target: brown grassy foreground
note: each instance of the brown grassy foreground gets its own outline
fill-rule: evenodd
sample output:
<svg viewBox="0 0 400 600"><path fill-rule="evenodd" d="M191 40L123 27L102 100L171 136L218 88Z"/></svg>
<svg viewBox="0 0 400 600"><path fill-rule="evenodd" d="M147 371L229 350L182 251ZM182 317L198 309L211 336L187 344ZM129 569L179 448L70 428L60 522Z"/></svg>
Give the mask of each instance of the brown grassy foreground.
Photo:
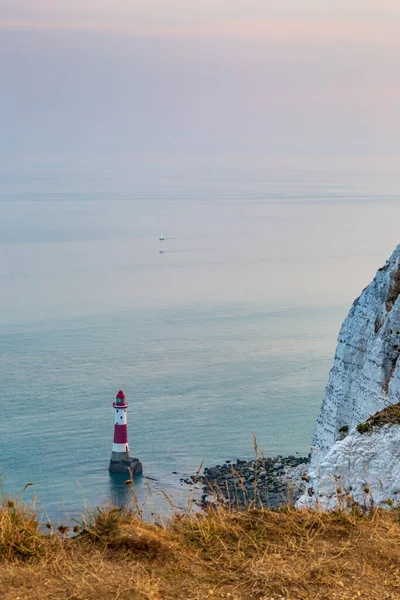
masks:
<svg viewBox="0 0 400 600"><path fill-rule="evenodd" d="M0 508L0 599L5 600L52 599L135 600L210 599L253 600L348 599L389 600L400 599L400 523L398 510L373 511L367 516L356 510L351 514L336 513L326 514L288 509L277 511L249 509L243 512L220 509L201 515L178 516L166 525L160 526L142 522L133 512L123 512L116 508L98 509L86 518L82 529L70 538L63 529L60 533L49 528L49 534L41 533L33 508L4 498Z"/></svg>

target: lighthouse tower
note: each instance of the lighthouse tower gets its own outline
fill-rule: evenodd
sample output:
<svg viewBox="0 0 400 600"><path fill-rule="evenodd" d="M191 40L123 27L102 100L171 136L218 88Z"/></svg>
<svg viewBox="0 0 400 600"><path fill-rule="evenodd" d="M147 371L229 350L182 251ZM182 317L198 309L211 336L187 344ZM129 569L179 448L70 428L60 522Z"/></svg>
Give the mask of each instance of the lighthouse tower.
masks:
<svg viewBox="0 0 400 600"><path fill-rule="evenodd" d="M130 456L128 440L127 425L127 412L128 406L124 392L120 389L113 404L115 412L114 439L110 463L109 468L110 472L121 473L130 473L134 475L142 474L142 463L137 459Z"/></svg>

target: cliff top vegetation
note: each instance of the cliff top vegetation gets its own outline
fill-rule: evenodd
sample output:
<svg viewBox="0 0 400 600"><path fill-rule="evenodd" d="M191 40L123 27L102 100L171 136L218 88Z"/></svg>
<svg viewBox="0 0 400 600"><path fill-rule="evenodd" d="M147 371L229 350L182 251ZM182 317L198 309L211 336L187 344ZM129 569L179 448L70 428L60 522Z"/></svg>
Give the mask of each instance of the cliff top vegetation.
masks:
<svg viewBox="0 0 400 600"><path fill-rule="evenodd" d="M240 511L217 508L201 514L178 514L166 524L143 523L135 510L121 510L115 507L98 508L84 517L82 522L71 531L65 526L52 526L42 529L34 506L3 496L0 511L0 597L4 600L73 600L204 600L208 599L253 600L340 600L358 598L372 600L394 600L400 597L400 523L398 510L374 510L367 514L355 509L347 515L341 512L326 513L288 508L277 510L256 509L252 507Z"/></svg>
<svg viewBox="0 0 400 600"><path fill-rule="evenodd" d="M390 424L400 424L400 403L396 403L398 404L391 405L380 411L368 418L365 422L361 423L356 427L357 431L361 433L365 433L370 431L374 428L382 427L382 426Z"/></svg>

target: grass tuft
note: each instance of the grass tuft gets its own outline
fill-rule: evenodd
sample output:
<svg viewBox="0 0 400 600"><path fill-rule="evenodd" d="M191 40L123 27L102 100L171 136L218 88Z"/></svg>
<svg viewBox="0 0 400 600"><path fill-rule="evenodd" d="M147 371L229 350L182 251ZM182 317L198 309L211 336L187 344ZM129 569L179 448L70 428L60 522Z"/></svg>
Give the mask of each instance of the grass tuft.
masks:
<svg viewBox="0 0 400 600"><path fill-rule="evenodd" d="M364 433L372 431L373 428L378 428L382 427L386 425L400 424L400 403L396 403L398 404L391 405L387 407L381 411L369 417L366 421L361 423L357 425L356 430L360 433Z"/></svg>
<svg viewBox="0 0 400 600"><path fill-rule="evenodd" d="M40 531L40 526L37 516L37 512L34 505L34 501L30 504L24 504L21 500L2 497L0 501L0 558L9 560L24 559L41 556L44 552L46 541Z"/></svg>
<svg viewBox="0 0 400 600"><path fill-rule="evenodd" d="M122 525L129 522L130 514L128 511L112 505L109 505L103 508L99 507L87 512L82 521L80 534L92 539L93 541L105 544L115 539L120 535Z"/></svg>

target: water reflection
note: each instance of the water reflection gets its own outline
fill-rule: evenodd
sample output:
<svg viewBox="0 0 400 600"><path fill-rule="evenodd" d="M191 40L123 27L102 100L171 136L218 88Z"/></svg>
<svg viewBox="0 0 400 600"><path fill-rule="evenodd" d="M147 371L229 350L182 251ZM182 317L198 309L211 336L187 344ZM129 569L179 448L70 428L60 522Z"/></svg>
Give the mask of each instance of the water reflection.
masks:
<svg viewBox="0 0 400 600"><path fill-rule="evenodd" d="M176 493L176 482L164 482L160 485L159 481L151 477L148 478L142 475L134 476L132 485L125 483L130 479L128 474L109 473L109 499L112 504L121 508L128 507L132 508L137 511L145 520L155 520L159 522L169 519L173 514L185 512L197 512L199 509L197 502L200 498L201 494L201 488L183 486L179 493Z"/></svg>
<svg viewBox="0 0 400 600"><path fill-rule="evenodd" d="M110 499L113 505L123 508L133 502L135 491L142 489L143 477L142 475L138 475L133 478L133 484L124 483L130 479L129 474L119 473L109 473Z"/></svg>

